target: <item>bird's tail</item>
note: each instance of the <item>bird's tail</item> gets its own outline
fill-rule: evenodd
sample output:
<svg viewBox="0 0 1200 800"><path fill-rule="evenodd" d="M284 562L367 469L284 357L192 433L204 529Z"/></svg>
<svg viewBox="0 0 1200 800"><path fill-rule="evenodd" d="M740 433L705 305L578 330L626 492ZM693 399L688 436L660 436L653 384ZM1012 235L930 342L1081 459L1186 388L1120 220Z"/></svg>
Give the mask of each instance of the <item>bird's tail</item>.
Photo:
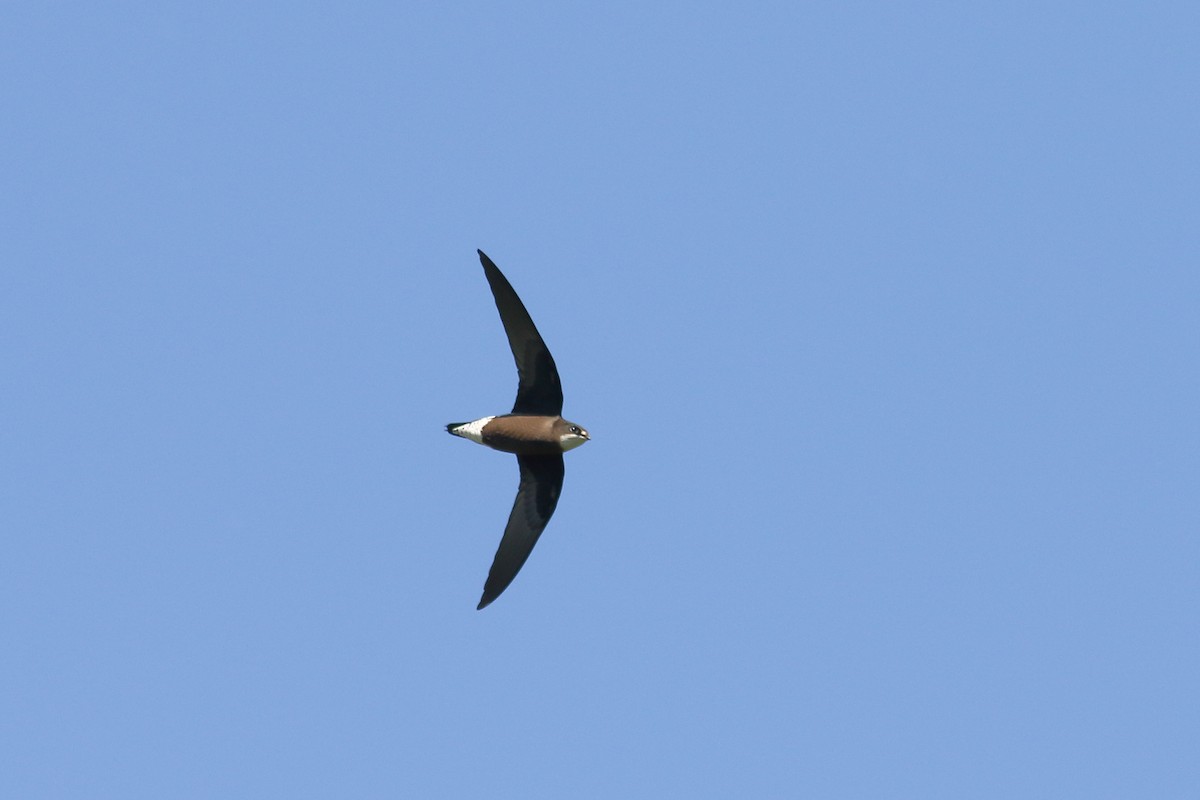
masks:
<svg viewBox="0 0 1200 800"><path fill-rule="evenodd" d="M457 430L459 428L465 425L470 424L465 422L459 422L457 423L451 423L446 425L446 430L453 435L460 435Z"/></svg>

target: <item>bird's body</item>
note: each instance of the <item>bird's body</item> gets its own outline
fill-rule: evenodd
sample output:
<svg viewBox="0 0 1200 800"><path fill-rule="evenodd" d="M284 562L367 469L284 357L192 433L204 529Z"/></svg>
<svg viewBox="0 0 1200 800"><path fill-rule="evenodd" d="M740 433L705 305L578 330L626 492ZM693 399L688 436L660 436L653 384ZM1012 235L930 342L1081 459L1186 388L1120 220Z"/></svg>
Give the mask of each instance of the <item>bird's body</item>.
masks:
<svg viewBox="0 0 1200 800"><path fill-rule="evenodd" d="M521 481L507 525L488 577L478 608L482 609L507 588L525 562L556 507L564 474L563 453L589 440L588 431L561 417L562 391L556 365L520 299L500 271L483 252L478 252L512 350L519 374L517 398L511 413L446 425L449 433L503 452L517 454Z"/></svg>
<svg viewBox="0 0 1200 800"><path fill-rule="evenodd" d="M558 416L523 414L510 414L501 416L485 417L472 422L447 425L447 431L454 435L466 438L496 450L521 455L534 455L557 454L581 445L588 439L581 434L580 427Z"/></svg>

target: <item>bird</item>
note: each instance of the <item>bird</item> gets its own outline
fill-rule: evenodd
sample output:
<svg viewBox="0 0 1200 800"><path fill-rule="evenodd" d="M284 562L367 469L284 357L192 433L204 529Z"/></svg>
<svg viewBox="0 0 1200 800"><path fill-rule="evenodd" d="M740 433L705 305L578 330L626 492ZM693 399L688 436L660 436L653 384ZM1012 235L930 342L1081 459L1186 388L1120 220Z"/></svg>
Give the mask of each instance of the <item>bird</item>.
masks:
<svg viewBox="0 0 1200 800"><path fill-rule="evenodd" d="M563 395L557 365L518 295L497 266L482 250L477 250L515 360L519 379L516 397L511 413L445 425L448 433L516 456L521 480L500 544L493 560L477 609L481 610L493 602L510 585L525 563L557 506L564 478L563 454L591 440L587 429L562 417Z"/></svg>

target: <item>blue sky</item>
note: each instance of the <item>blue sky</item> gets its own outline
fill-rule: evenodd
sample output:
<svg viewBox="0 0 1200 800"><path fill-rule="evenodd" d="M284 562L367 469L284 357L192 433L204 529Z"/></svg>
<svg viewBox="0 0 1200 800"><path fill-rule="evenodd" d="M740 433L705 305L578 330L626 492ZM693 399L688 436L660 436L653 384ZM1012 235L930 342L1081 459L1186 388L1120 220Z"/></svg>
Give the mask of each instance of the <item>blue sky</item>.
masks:
<svg viewBox="0 0 1200 800"><path fill-rule="evenodd" d="M0 641L0 796L28 798L451 797L1192 798L1199 790L1200 452L1197 9L1193 3L484 4L9 4L0 36L0 367ZM522 296L560 365L568 417L589 427L594 441L570 454L560 508L518 581L485 612L474 610L518 481L514 459L447 436L443 424L508 410L517 376L474 249L491 254Z"/></svg>

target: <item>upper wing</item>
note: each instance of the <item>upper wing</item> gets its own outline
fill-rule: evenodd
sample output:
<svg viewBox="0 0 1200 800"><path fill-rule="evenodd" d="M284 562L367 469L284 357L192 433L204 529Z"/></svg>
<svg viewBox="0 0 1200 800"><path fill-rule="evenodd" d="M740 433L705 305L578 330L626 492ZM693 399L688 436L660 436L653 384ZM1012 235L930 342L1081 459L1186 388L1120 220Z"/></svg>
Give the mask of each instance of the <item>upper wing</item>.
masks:
<svg viewBox="0 0 1200 800"><path fill-rule="evenodd" d="M517 455L521 477L519 487L502 540L495 555L478 608L482 609L493 601L508 587L524 564L554 511L560 494L564 475L564 463L561 455Z"/></svg>
<svg viewBox="0 0 1200 800"><path fill-rule="evenodd" d="M511 347L519 374L519 386L512 413L543 414L552 416L561 414L563 399L559 375L552 357L523 304L510 284L493 262L480 249L479 256L489 283Z"/></svg>

